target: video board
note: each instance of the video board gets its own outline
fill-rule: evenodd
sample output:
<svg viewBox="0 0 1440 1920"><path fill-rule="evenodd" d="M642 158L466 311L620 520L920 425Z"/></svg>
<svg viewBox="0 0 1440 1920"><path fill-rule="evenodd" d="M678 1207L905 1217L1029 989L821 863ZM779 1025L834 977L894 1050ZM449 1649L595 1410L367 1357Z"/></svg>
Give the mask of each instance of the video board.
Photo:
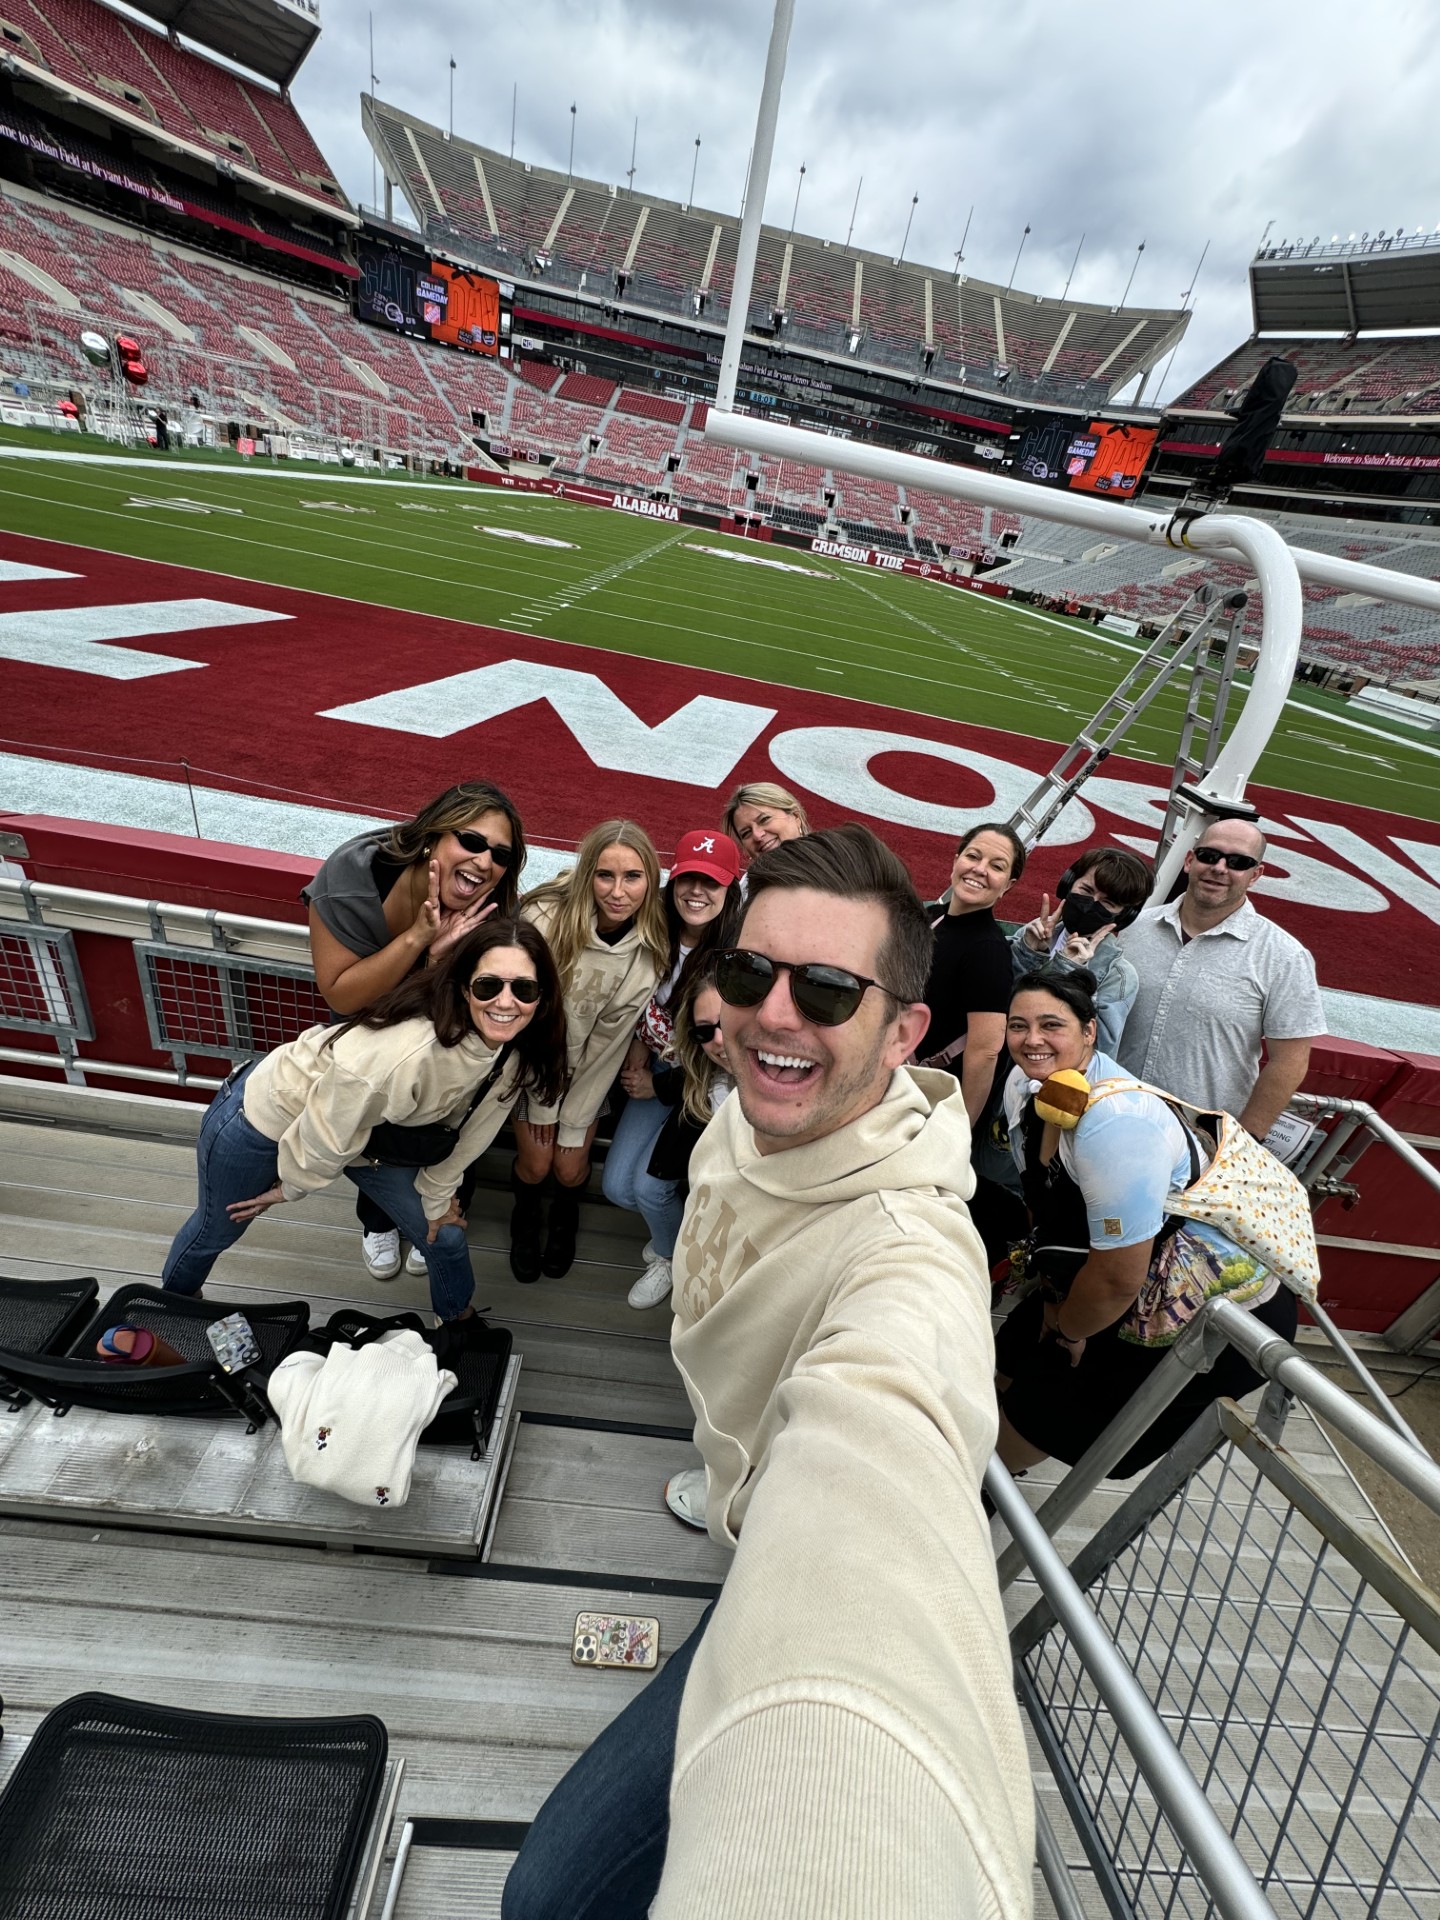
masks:
<svg viewBox="0 0 1440 1920"><path fill-rule="evenodd" d="M358 242L359 278L356 295L356 317L401 332L440 341L488 357L509 358L514 286L476 271L462 269L417 249L379 244L366 236Z"/></svg>
<svg viewBox="0 0 1440 1920"><path fill-rule="evenodd" d="M1114 497L1127 497L1135 492L1156 439L1156 429L1123 423L1052 415L1033 414L1016 417L1017 434L1011 464L1018 473L1035 482Z"/></svg>

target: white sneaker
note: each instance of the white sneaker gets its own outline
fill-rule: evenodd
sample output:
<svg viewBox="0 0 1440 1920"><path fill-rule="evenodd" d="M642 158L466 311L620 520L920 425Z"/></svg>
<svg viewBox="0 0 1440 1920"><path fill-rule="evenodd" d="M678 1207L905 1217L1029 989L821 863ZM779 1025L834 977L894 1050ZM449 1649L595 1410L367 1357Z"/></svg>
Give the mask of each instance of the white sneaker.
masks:
<svg viewBox="0 0 1440 1920"><path fill-rule="evenodd" d="M397 1230L362 1234L362 1249L364 1261L371 1276L378 1280L390 1280L397 1276L401 1268L400 1237Z"/></svg>
<svg viewBox="0 0 1440 1920"><path fill-rule="evenodd" d="M666 1299L672 1291L673 1280L671 1263L668 1259L655 1258L650 1264L641 1278L634 1283L627 1296L629 1306L638 1309L647 1309L658 1305Z"/></svg>
<svg viewBox="0 0 1440 1920"><path fill-rule="evenodd" d="M647 1265L654 1261L658 1256L653 1240L648 1239L641 1253L642 1262Z"/></svg>
<svg viewBox="0 0 1440 1920"><path fill-rule="evenodd" d="M706 1530L707 1476L704 1468L684 1470L672 1476L664 1487L664 1500L670 1511L688 1525L702 1531Z"/></svg>
<svg viewBox="0 0 1440 1920"><path fill-rule="evenodd" d="M428 1274L428 1266L424 1250L418 1246L411 1246L405 1260L405 1270L407 1274L422 1276Z"/></svg>

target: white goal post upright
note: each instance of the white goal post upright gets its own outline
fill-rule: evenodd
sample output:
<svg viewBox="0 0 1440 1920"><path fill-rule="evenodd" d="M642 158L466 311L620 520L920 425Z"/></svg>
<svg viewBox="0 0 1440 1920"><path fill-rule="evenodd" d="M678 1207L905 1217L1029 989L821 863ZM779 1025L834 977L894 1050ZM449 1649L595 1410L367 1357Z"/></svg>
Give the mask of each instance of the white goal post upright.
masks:
<svg viewBox="0 0 1440 1920"><path fill-rule="evenodd" d="M1259 655L1246 700L1199 794L1233 811L1282 713L1294 679L1303 627L1302 579L1433 612L1440 612L1440 583L1290 546L1270 523L1229 511L1186 518L1168 509L1140 508L1063 492L917 455L846 440L733 412L795 0L776 0L715 401L708 414L703 436L714 444L836 470L1155 546L1168 546L1250 564L1263 599ZM1155 897L1164 898L1203 822L1197 811L1178 835L1156 879Z"/></svg>

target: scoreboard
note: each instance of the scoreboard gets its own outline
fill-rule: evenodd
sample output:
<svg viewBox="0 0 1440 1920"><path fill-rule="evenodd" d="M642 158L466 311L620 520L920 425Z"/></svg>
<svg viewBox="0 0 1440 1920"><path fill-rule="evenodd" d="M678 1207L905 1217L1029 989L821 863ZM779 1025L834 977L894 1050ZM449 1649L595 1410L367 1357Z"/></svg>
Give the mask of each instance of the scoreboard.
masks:
<svg viewBox="0 0 1440 1920"><path fill-rule="evenodd" d="M462 350L507 361L511 356L513 284L434 258L430 253L361 237L357 248L360 273L356 291L356 317L407 334L449 343Z"/></svg>

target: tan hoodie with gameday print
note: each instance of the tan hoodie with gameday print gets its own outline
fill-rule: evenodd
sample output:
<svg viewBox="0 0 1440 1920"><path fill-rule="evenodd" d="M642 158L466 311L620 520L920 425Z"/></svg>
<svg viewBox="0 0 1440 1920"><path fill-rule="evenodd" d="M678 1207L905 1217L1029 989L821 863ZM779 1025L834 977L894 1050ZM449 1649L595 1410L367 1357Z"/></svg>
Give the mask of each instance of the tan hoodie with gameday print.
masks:
<svg viewBox="0 0 1440 1920"><path fill-rule="evenodd" d="M600 939L593 915L588 942L577 958L565 1000L570 1084L560 1105L543 1108L529 1095L526 1118L535 1126L558 1123L557 1143L560 1148L580 1147L618 1073L638 1018L653 991L658 972L655 960L633 925L613 946ZM555 911L554 903L544 901L522 907L522 916L548 938Z"/></svg>
<svg viewBox="0 0 1440 1920"><path fill-rule="evenodd" d="M761 1156L733 1094L694 1150L690 1198L676 1252L672 1347L696 1413L695 1438L706 1463L711 1537L736 1547L735 1561L686 1683L672 1786L670 1842L655 1920L752 1920L760 1914L847 1920L949 1920L958 1915L1024 1920L1032 1908L1033 1802L993 1554L978 1487L997 1434L987 1266L964 1202L973 1189L966 1115L955 1079L944 1072L898 1069L881 1104L821 1141Z"/></svg>

